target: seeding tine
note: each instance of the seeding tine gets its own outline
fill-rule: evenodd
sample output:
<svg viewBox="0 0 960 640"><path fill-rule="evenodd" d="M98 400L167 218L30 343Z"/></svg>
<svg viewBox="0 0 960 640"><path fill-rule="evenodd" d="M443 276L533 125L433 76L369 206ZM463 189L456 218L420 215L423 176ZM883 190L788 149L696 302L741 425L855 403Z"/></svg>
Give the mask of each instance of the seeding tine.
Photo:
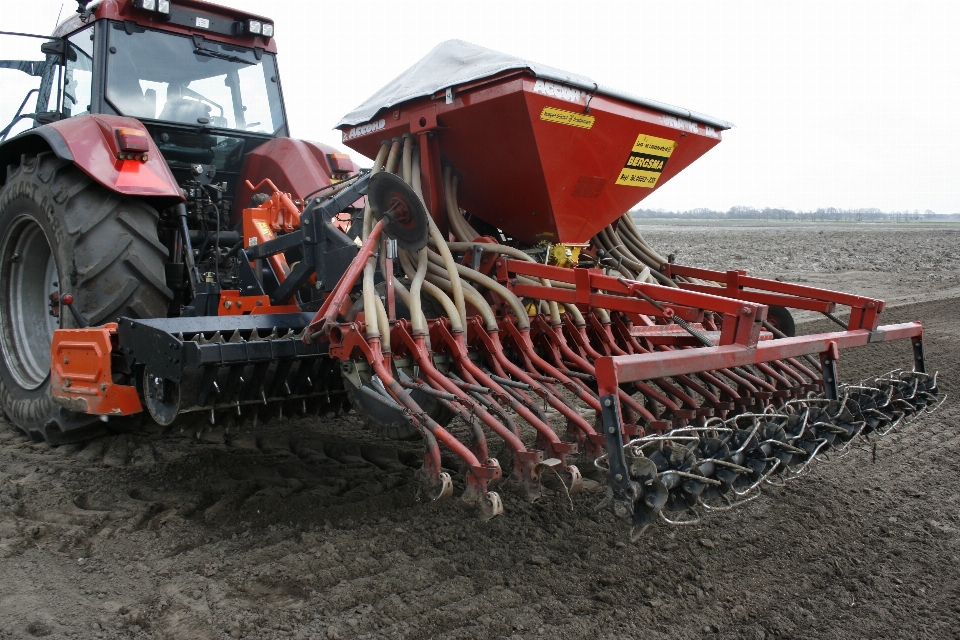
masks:
<svg viewBox="0 0 960 640"><path fill-rule="evenodd" d="M502 513L502 502L497 494L487 491L487 481L500 479L499 465L491 464L489 460L481 463L470 449L425 413L385 366L382 358L374 357L371 363L376 373L397 402L408 410L408 414L424 435L431 434L432 438L426 440L428 444L424 462L425 479L435 493L433 500L439 500L449 496L451 491L449 475L441 471L437 441L441 441L468 465L467 484L464 499L479 503L483 517L492 518ZM379 352L379 341L374 339L369 341L376 346Z"/></svg>
<svg viewBox="0 0 960 640"><path fill-rule="evenodd" d="M472 327L482 346L488 361L499 377L505 378L509 375L530 387L537 394L568 419L569 424L573 425L583 436L587 449L587 453L593 457L599 454L598 440L602 443L602 436L598 436L595 431L576 410L569 406L561 394L550 386L556 382L562 384L570 391L578 395L582 401L585 397L579 394L580 389L569 379L557 376L550 382L544 382L542 377L533 367L528 358L522 358L527 366L527 371L511 361L504 355L498 331L487 331L476 322ZM519 390L519 396L526 397L525 390ZM599 400L593 408L599 408Z"/></svg>

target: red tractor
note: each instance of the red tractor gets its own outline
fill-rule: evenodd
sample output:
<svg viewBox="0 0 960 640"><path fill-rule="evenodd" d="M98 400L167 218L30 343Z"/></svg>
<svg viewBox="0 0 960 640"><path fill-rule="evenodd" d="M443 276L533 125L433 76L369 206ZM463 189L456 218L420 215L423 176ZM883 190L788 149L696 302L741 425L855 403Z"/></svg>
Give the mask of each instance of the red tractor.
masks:
<svg viewBox="0 0 960 640"><path fill-rule="evenodd" d="M81 3L77 14L62 22L51 39L37 43L46 60L2 62L3 67L38 77L37 113L21 113L31 94L1 135L4 139L18 125L34 126L0 145L3 189L0 193L0 284L2 288L0 386L3 410L13 423L32 437L54 443L81 436L97 417L70 410L54 401L50 386L51 344L56 328L104 324L122 318L159 318L203 315L213 290L237 289L236 257L243 234L240 212L252 202L257 207L276 189L302 202L311 193L358 172L350 157L328 146L289 138L276 56L273 23L268 19L197 0L109 0ZM270 194L257 194L246 182L272 178ZM323 295L316 287L296 293L307 309L312 295Z"/></svg>

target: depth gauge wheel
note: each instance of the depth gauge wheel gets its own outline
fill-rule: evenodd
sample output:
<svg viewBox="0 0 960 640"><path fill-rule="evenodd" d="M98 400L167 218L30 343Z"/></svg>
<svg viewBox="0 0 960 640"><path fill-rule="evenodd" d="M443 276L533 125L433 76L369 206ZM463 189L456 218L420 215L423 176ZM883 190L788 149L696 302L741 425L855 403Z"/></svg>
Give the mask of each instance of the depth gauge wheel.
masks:
<svg viewBox="0 0 960 640"><path fill-rule="evenodd" d="M75 307L94 326L125 316L135 318L164 317L173 294L166 286L163 274L168 251L157 239L158 212L148 204L108 191L73 165L48 152L34 156L25 156L19 166L10 169L0 195L0 403L9 420L31 438L54 444L81 440L100 433L97 417L66 410L54 401L50 388L50 347L55 329L77 326L70 312L50 298L72 293Z"/></svg>
<svg viewBox="0 0 960 640"><path fill-rule="evenodd" d="M796 334L795 322L789 310L781 306L772 305L768 307L767 322L787 336L793 338Z"/></svg>

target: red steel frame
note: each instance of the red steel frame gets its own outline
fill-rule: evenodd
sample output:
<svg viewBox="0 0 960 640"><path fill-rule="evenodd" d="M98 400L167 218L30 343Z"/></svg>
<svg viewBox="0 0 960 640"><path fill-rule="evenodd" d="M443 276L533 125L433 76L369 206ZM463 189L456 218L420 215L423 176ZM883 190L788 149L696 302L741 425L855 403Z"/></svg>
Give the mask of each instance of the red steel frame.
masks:
<svg viewBox="0 0 960 640"><path fill-rule="evenodd" d="M815 354L830 365L827 382L835 386L835 365L839 349L862 346L870 343L910 338L914 343L917 370L922 372L922 325L916 322L878 327L879 315L886 304L881 300L748 276L745 271L720 272L672 264L663 265L663 272L678 282L678 288L632 282L605 275L594 269L568 269L508 259L499 259L496 266L498 278L519 295L581 306L587 311L593 307L666 319L676 316L690 322L701 322L704 310L722 314L723 322L718 346L647 353L602 356L593 363L600 396L613 395L622 383L646 381L695 373L753 365ZM847 331L760 341L762 323L766 318L766 304L831 313L838 303L852 308ZM518 274L574 284L577 289L562 289L518 282ZM722 286L695 284L680 280L677 275L717 282ZM659 301L666 313L645 300L631 297L636 291Z"/></svg>

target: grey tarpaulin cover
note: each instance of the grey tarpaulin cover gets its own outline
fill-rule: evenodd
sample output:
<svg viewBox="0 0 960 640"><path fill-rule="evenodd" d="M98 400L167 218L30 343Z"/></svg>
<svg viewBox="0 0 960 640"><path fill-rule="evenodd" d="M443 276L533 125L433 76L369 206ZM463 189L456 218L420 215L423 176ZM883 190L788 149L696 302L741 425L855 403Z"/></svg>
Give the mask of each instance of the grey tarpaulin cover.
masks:
<svg viewBox="0 0 960 640"><path fill-rule="evenodd" d="M731 128L733 124L709 116L656 101L641 98L599 85L588 78L505 54L460 40L448 40L438 45L423 58L386 85L341 120L336 127L357 125L371 120L381 108L388 108L412 99L432 95L440 90L492 76L511 69L529 69L539 78L602 94L674 115L691 119L723 130Z"/></svg>

